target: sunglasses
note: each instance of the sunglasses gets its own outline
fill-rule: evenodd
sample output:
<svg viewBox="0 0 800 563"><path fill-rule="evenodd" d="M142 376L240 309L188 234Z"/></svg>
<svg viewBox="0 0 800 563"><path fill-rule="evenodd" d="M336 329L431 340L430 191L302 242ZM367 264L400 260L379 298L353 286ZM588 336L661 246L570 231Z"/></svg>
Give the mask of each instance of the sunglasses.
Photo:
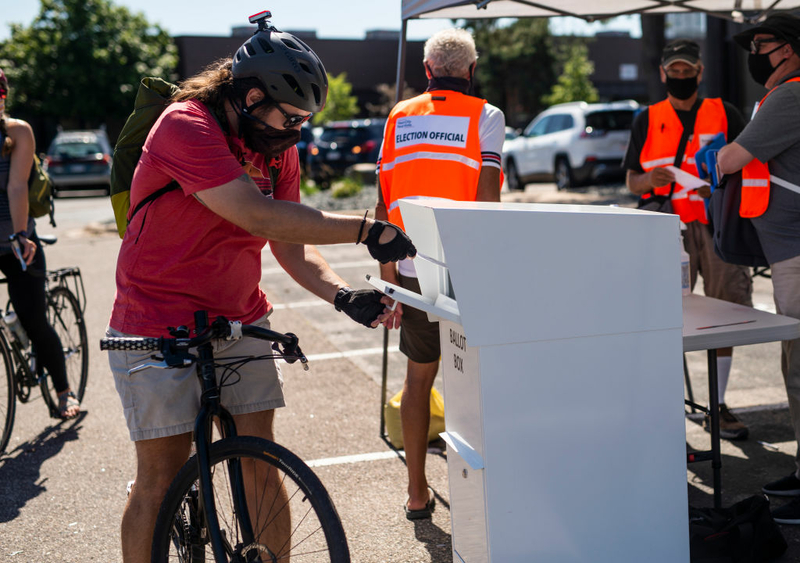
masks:
<svg viewBox="0 0 800 563"><path fill-rule="evenodd" d="M304 115L297 114L293 115L289 114L281 107L279 103L275 103L274 105L286 119L283 125L286 129L295 127L304 123L310 119L315 114L311 113Z"/></svg>
<svg viewBox="0 0 800 563"><path fill-rule="evenodd" d="M766 44L782 42L782 39L772 38L774 39L765 39L751 40L750 45L750 54L757 54L760 52L761 46Z"/></svg>

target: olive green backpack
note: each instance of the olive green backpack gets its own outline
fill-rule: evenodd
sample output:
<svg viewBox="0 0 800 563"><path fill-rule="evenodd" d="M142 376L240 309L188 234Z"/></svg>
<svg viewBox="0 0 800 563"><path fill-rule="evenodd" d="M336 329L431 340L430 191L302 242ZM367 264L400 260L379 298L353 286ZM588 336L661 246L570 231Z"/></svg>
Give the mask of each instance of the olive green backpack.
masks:
<svg viewBox="0 0 800 563"><path fill-rule="evenodd" d="M49 215L51 225L55 228L54 210L53 183L46 171L42 168L40 159L34 154L31 170L28 180L29 215L35 218L41 217Z"/></svg>
<svg viewBox="0 0 800 563"><path fill-rule="evenodd" d="M146 77L141 80L135 101L134 110L127 120L118 138L113 154L110 184L110 196L119 235L123 238L129 221L128 216L130 205L130 190L133 174L142 152L142 148L149 132L163 111L170 103L170 98L180 90L177 86L155 77ZM179 187L174 181L153 193L138 204L131 215L135 214L142 206L162 195Z"/></svg>

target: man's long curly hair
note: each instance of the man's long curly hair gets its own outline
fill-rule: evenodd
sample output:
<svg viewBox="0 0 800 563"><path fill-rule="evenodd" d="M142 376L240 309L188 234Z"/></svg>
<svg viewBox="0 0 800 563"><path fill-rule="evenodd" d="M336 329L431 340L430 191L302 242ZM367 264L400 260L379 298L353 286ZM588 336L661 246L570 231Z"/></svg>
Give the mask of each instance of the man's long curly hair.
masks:
<svg viewBox="0 0 800 563"><path fill-rule="evenodd" d="M204 70L180 83L180 90L170 98L172 102L181 102L193 99L200 101L210 108L218 110L224 110L224 100L230 100L238 104L244 104L244 97L251 88L257 88L266 91L260 80L253 78L240 79L234 80L232 73L232 61L229 57L215 61L207 66Z"/></svg>

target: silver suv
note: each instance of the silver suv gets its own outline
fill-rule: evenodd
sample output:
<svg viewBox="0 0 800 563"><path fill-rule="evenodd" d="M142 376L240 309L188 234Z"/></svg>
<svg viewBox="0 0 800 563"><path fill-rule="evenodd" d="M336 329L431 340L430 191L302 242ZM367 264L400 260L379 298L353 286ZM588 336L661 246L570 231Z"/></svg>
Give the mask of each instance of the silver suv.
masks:
<svg viewBox="0 0 800 563"><path fill-rule="evenodd" d="M561 190L580 185L625 177L622 162L629 139L632 121L639 108L639 104L632 100L618 102L589 104L585 102L577 102L555 105L542 112L527 126L519 137L504 142L502 159L509 190L522 190L527 182L556 180L557 189Z"/></svg>

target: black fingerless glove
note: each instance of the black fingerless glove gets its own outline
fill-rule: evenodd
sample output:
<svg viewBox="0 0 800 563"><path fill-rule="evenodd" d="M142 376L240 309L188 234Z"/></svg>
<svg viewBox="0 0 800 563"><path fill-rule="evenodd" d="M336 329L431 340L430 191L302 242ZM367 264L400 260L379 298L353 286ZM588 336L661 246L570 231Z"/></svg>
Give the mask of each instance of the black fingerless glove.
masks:
<svg viewBox="0 0 800 563"><path fill-rule="evenodd" d="M383 264L390 262L394 262L406 258L413 258L417 252L410 238L400 229L391 223L384 221L376 220L372 227L368 230L368 235L363 242L367 247L371 256ZM379 244L379 239L381 235L386 228L393 228L396 232L396 236L390 241L384 244Z"/></svg>
<svg viewBox="0 0 800 563"><path fill-rule="evenodd" d="M383 311L385 306L381 301L383 294L377 290L373 289L366 289L354 290L350 288L342 288L338 291L334 301L334 305L337 311L343 311L353 320L367 327L372 328L371 323L374 322Z"/></svg>

